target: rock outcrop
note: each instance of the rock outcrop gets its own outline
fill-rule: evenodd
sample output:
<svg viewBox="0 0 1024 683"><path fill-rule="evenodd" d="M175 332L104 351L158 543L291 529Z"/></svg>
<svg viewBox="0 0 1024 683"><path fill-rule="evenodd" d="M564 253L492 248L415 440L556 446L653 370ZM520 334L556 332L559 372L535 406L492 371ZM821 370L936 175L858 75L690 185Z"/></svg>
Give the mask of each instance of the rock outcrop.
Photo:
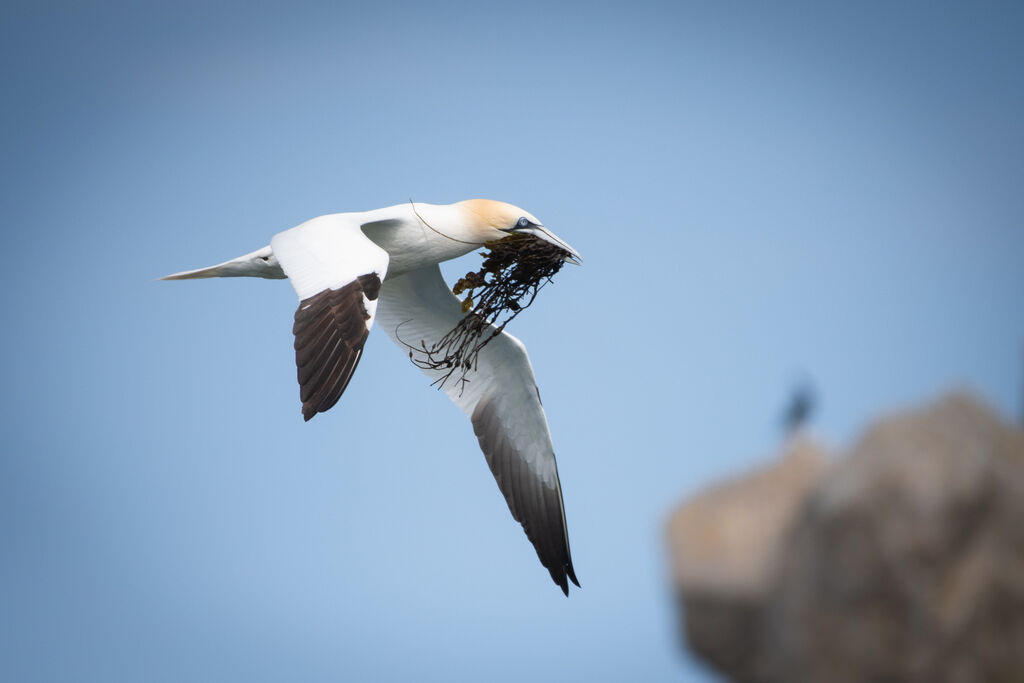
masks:
<svg viewBox="0 0 1024 683"><path fill-rule="evenodd" d="M1024 433L1000 421L989 409L967 396L953 395L920 412L894 416L874 425L846 456L828 462L819 449L799 442L777 464L699 495L676 511L668 526L674 571L689 646L732 680L753 682L832 681L1024 682Z"/></svg>
<svg viewBox="0 0 1024 683"><path fill-rule="evenodd" d="M810 441L796 440L779 461L741 478L718 485L696 496L678 509L668 523L673 572L685 634L692 648L717 668L735 675L741 680L756 680L757 672L765 668L759 646L761 613L782 559L783 541L799 508L825 470L828 461L824 449Z"/></svg>

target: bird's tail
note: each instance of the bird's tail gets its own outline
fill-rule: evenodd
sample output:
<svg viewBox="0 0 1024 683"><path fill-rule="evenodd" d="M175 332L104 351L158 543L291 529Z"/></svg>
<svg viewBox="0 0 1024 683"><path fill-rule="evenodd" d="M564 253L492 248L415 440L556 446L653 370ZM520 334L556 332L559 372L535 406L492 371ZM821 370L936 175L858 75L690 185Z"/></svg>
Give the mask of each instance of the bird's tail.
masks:
<svg viewBox="0 0 1024 683"><path fill-rule="evenodd" d="M158 279L165 280L172 280L195 279L219 277L257 277L271 279L282 279L287 277L276 259L269 245L256 251L214 266L175 273Z"/></svg>

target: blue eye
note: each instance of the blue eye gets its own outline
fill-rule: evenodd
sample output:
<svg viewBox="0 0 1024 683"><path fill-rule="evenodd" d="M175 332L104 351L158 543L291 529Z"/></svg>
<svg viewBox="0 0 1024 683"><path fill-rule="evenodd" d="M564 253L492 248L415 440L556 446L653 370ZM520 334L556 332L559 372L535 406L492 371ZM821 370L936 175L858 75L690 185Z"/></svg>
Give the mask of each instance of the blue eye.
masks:
<svg viewBox="0 0 1024 683"><path fill-rule="evenodd" d="M525 228L529 226L530 222L527 218L523 217L522 217L518 220L517 225L517 227L521 228Z"/></svg>

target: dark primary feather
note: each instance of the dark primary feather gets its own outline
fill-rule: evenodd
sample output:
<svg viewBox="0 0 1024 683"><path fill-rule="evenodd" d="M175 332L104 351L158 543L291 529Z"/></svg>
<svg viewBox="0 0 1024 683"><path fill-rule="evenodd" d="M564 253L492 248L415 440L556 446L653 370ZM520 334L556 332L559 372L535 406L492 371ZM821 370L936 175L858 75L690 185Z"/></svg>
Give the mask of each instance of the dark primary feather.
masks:
<svg viewBox="0 0 1024 683"><path fill-rule="evenodd" d="M370 317L362 299L377 300L382 282L374 272L359 277L339 289L327 289L301 301L295 315L293 328L298 379L304 419L308 422L317 412L325 412L337 402L347 386L359 361L368 333L366 322Z"/></svg>
<svg viewBox="0 0 1024 683"><path fill-rule="evenodd" d="M493 398L482 399L473 412L472 423L485 457L514 518L520 523L534 547L543 566L547 568L553 581L568 595L568 580L579 586L572 563L568 541L561 490L556 471L554 486L549 486L531 469L526 459L517 450L514 442L500 418L497 403Z"/></svg>

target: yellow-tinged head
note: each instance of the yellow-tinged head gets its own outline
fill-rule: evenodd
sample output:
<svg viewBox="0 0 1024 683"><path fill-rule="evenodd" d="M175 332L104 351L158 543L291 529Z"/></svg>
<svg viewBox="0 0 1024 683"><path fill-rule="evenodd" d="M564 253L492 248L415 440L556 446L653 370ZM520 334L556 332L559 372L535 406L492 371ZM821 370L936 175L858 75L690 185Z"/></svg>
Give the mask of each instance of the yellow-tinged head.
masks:
<svg viewBox="0 0 1024 683"><path fill-rule="evenodd" d="M530 213L509 203L486 199L469 199L457 203L464 211L467 221L473 230L477 231L488 241L502 238L512 233L521 233L532 234L569 252L572 258L567 260L578 262L580 257L574 249L543 226L537 218Z"/></svg>
<svg viewBox="0 0 1024 683"><path fill-rule="evenodd" d="M533 215L520 208L508 203L489 199L470 199L457 203L464 208L471 223L479 230L494 229L506 232L516 227L521 217L535 224L541 224Z"/></svg>

